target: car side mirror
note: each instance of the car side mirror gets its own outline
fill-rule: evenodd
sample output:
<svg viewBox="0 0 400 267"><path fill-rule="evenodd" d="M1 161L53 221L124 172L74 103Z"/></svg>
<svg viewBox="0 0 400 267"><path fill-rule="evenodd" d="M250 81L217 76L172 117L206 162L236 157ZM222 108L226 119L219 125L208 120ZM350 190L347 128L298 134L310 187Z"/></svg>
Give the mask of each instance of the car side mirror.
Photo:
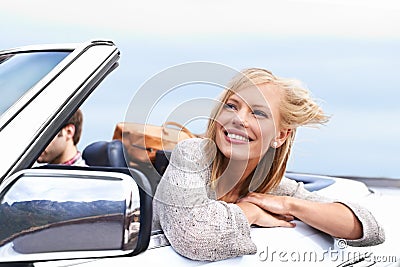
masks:
<svg viewBox="0 0 400 267"><path fill-rule="evenodd" d="M152 213L152 199L142 187L147 185L147 178L139 171L125 168L125 172L103 171L101 167L94 170L82 167L75 169L31 169L20 171L3 182L0 186L0 262L30 262L65 259L105 257L124 255L135 255L147 249L151 233Z"/></svg>

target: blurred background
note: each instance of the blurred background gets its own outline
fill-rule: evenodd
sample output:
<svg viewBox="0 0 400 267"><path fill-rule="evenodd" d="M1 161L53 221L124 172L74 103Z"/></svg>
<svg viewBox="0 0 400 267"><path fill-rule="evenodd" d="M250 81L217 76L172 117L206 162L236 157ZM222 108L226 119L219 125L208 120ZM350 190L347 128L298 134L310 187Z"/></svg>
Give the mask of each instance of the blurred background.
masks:
<svg viewBox="0 0 400 267"><path fill-rule="evenodd" d="M83 107L84 117L83 137L79 145L82 148L95 139L104 140L111 139L115 123L125 120L125 114L136 91L155 75L172 66L195 61L213 62L226 65L239 70L248 67L259 67L269 69L277 76L296 78L302 81L320 101L326 112L332 116L328 124L318 129L301 128L298 133L288 170L321 174L399 178L400 146L400 106L398 102L400 97L400 3L395 0L276 0L250 0L246 1L224 0L121 1L82 1L72 0L64 2L46 0L24 1L3 1L0 10L0 49L36 44L80 42L99 38L113 40L121 51L120 67L111 74ZM180 104L175 101L201 96L216 97L219 90L192 86L192 90L178 91L161 101L150 118L150 123L161 124L169 112ZM203 132L204 123L188 125L193 132Z"/></svg>

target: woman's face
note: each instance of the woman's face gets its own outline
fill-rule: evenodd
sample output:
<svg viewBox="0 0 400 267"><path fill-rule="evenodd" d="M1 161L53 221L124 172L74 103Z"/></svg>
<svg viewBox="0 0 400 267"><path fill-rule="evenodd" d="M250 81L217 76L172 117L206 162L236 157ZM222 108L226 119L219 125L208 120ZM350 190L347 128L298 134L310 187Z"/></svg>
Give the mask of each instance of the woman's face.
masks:
<svg viewBox="0 0 400 267"><path fill-rule="evenodd" d="M263 84L242 89L229 97L217 119L216 130L216 138L215 143L224 156L232 160L258 160L263 156L274 141L277 141L279 147L282 143L279 139L282 134L277 126L280 125L279 106L282 96L279 88L273 84Z"/></svg>

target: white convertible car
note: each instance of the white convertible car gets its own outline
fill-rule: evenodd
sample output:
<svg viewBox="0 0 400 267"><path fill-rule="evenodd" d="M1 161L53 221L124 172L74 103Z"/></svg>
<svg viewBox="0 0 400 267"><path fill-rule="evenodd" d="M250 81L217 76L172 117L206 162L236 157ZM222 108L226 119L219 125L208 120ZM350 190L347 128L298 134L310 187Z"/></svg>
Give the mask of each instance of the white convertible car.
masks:
<svg viewBox="0 0 400 267"><path fill-rule="evenodd" d="M400 180L380 178L336 177L287 172L287 177L304 183L308 189L328 196L346 198L360 202L374 212L386 230L386 242L377 246L360 248L348 247L344 240L336 240L300 222L293 228L252 228L251 235L259 250L254 254L216 262L193 261L177 254L169 244L161 230L151 228L152 214L152 192L159 178L158 173L149 174L139 169L127 167L122 144L119 140L95 140L82 151L88 167L78 167L54 165L35 166L36 159L72 114L82 105L108 74L118 70L120 51L112 41L94 40L78 44L69 44L30 46L0 51L0 148L0 266L165 266L238 266L372 266L400 266L400 232L396 215L396 206L400 204ZM160 172L165 166L165 158L160 154L156 160L155 169ZM391 207L392 213L387 213L385 207Z"/></svg>

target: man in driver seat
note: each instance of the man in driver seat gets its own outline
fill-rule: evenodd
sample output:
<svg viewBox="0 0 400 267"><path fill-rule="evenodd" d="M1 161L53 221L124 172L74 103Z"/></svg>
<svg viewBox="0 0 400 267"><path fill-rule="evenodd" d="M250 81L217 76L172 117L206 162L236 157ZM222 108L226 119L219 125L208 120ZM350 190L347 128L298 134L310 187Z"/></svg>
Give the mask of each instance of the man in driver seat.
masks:
<svg viewBox="0 0 400 267"><path fill-rule="evenodd" d="M72 117L68 121L60 131L54 138L42 153L37 160L37 163L59 164L64 165L83 166L87 166L83 158L82 157L81 152L76 148L81 136L83 119L82 111L79 108Z"/></svg>

